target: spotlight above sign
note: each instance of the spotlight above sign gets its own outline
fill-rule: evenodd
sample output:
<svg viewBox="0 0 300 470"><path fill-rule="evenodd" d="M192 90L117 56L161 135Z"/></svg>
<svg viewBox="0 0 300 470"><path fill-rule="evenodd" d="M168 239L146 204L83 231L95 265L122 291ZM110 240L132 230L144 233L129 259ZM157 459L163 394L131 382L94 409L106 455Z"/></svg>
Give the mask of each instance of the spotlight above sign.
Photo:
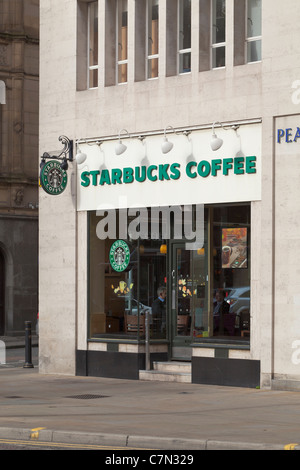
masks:
<svg viewBox="0 0 300 470"><path fill-rule="evenodd" d="M217 151L218 150L222 147L223 143L223 140L217 136L214 129L217 124L218 124L225 130L231 130L229 129L236 131L239 129L239 125L234 125L227 128L228 127L223 126L223 125L221 122L217 121L213 123L212 130L213 132L211 142L211 147L213 151Z"/></svg>

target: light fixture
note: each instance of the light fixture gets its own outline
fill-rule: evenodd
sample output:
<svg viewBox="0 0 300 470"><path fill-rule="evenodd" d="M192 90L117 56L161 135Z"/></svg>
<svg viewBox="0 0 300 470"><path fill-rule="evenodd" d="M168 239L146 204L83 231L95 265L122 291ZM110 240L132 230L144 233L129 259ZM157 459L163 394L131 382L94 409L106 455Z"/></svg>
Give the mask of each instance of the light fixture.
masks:
<svg viewBox="0 0 300 470"><path fill-rule="evenodd" d="M115 153L116 155L120 155L124 153L126 151L127 147L126 145L122 143L120 136L121 132L123 132L123 131L127 133L130 138L128 131L125 129L121 129L119 133L119 139L118 143L115 148Z"/></svg>
<svg viewBox="0 0 300 470"><path fill-rule="evenodd" d="M79 149L78 153L77 153L75 158L77 163L77 164L81 164L84 163L87 157L88 156Z"/></svg>
<svg viewBox="0 0 300 470"><path fill-rule="evenodd" d="M212 130L213 132L211 142L211 147L213 151L216 151L221 148L223 144L223 140L217 136L214 129L216 124L219 124L224 130L228 130L231 129L235 131L238 131L236 130L240 127L237 125L231 126L228 128L224 127L221 122L216 121L216 122L213 123Z"/></svg>
<svg viewBox="0 0 300 470"><path fill-rule="evenodd" d="M166 244L162 244L160 247L160 253L162 254L166 254L167 252L167 246Z"/></svg>
<svg viewBox="0 0 300 470"><path fill-rule="evenodd" d="M172 150L173 146L173 143L168 141L167 137L166 136L166 132L167 128L169 128L173 129L172 126L167 126L164 130L164 137L163 142L161 147L162 151L164 154L168 153Z"/></svg>

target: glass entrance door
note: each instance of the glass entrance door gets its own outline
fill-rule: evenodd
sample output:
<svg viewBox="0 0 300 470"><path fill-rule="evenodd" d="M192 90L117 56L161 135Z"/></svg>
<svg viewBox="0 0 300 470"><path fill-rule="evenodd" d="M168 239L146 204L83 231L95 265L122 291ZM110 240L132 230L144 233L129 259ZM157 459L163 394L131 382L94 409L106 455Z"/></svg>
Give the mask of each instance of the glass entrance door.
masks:
<svg viewBox="0 0 300 470"><path fill-rule="evenodd" d="M171 304L171 355L173 359L190 360L192 355L191 344L197 337L201 335L204 328L204 320L207 315L208 303L208 286L207 265L204 248L199 250L187 250L184 243L174 243L172 246L172 265L171 273L172 281Z"/></svg>
<svg viewBox="0 0 300 470"><path fill-rule="evenodd" d="M191 334L192 328L192 277L191 252L185 249L183 244L174 244L172 251L172 323L171 327L172 341L172 349L171 353L173 359L191 359L191 348L190 346L192 338Z"/></svg>

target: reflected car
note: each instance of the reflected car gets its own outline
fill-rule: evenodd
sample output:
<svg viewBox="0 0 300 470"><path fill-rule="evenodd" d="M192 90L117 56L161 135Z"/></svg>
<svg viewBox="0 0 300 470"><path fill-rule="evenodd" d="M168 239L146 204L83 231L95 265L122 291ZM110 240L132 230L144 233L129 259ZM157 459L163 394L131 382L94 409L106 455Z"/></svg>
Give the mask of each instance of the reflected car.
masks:
<svg viewBox="0 0 300 470"><path fill-rule="evenodd" d="M235 313L235 314L240 316L242 312L250 312L250 287L248 286L246 287L242 287L232 290L226 299L230 306L230 313Z"/></svg>

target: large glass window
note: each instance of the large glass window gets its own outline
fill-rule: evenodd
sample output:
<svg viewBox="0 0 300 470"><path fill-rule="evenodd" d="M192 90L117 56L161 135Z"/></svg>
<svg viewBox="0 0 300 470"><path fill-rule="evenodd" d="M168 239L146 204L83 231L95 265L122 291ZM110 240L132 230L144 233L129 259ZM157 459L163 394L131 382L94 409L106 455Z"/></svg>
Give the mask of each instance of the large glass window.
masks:
<svg viewBox="0 0 300 470"><path fill-rule="evenodd" d="M196 341L202 342L215 340L223 342L242 341L249 341L250 333L250 301L251 237L250 204L220 205L206 206L204 212L204 245L191 250L184 237L190 238L186 232L186 224L179 227L176 212L170 219L170 239L164 239L160 228L154 230L149 218L151 210L145 210L139 218L126 216L124 211L111 211L100 217L94 212L89 213L89 338L145 339L145 312L149 311L151 339L167 339L178 348ZM127 254L117 248L115 242L120 239L125 240L130 256L121 270L117 269L125 260ZM194 205L191 218L194 228L201 225ZM141 238L132 235L131 227L140 227ZM165 289L165 301L158 300L159 288ZM107 238L103 237L103 233L107 233Z"/></svg>
<svg viewBox="0 0 300 470"><path fill-rule="evenodd" d="M225 66L225 43L226 39L225 30L225 26L226 0L212 0L212 68L217 68Z"/></svg>
<svg viewBox="0 0 300 470"><path fill-rule="evenodd" d="M148 79L154 78L158 77L158 66L159 38L159 0L147 0L147 20L146 33L147 55L147 70L146 75Z"/></svg>
<svg viewBox="0 0 300 470"><path fill-rule="evenodd" d="M98 87L98 1L88 3L88 88L94 88Z"/></svg>
<svg viewBox="0 0 300 470"><path fill-rule="evenodd" d="M90 212L89 223L89 321L89 338L112 337L135 339L145 337L145 326L146 310L150 311L150 330L151 338L166 338L166 314L157 314L152 310L153 304L158 295L158 289L166 286L166 252L161 240L134 240L130 238L126 240L130 254L130 260L126 270L118 271L112 260L112 248L117 239L110 237L119 234L120 211L113 211L102 217L97 216L95 212ZM108 223L108 219L115 228L115 233L111 233L109 238L103 239L99 238L100 230L103 234L103 226ZM115 261L122 263L122 254L118 249L113 252ZM164 303L164 313L167 310ZM132 221L128 218L128 225Z"/></svg>
<svg viewBox="0 0 300 470"><path fill-rule="evenodd" d="M247 62L255 62L261 60L261 45L262 23L261 0L247 0L246 19L246 52Z"/></svg>
<svg viewBox="0 0 300 470"><path fill-rule="evenodd" d="M128 4L127 0L117 0L117 32L116 39L117 61L117 83L127 83L128 61Z"/></svg>
<svg viewBox="0 0 300 470"><path fill-rule="evenodd" d="M178 61L179 73L186 73L191 71L191 0L179 0L178 5Z"/></svg>

